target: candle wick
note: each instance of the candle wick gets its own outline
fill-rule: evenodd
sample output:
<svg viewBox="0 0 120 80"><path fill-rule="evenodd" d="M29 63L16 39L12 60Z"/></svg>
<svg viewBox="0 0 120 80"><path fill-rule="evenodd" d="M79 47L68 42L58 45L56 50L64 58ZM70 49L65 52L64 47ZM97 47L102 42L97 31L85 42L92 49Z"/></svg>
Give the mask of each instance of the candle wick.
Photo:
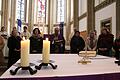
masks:
<svg viewBox="0 0 120 80"><path fill-rule="evenodd" d="M23 37L23 40L25 40L25 37Z"/></svg>
<svg viewBox="0 0 120 80"><path fill-rule="evenodd" d="M48 38L45 39L48 41Z"/></svg>

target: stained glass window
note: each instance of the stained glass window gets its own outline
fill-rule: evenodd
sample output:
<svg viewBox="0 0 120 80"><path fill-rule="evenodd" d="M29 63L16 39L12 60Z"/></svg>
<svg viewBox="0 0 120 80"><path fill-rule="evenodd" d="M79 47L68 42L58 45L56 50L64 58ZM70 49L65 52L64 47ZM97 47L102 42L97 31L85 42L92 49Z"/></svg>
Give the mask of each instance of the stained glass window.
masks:
<svg viewBox="0 0 120 80"><path fill-rule="evenodd" d="M45 23L46 15L46 5L47 7L46 2L48 0L38 0L38 5L37 18L37 22L44 23Z"/></svg>
<svg viewBox="0 0 120 80"><path fill-rule="evenodd" d="M57 0L57 22L64 22L64 18L65 16L64 17L65 11L65 0Z"/></svg>
<svg viewBox="0 0 120 80"><path fill-rule="evenodd" d="M25 0L17 0L17 2L16 7L17 5L16 10L16 18L21 20L24 21L25 19L25 15L24 17L25 13Z"/></svg>

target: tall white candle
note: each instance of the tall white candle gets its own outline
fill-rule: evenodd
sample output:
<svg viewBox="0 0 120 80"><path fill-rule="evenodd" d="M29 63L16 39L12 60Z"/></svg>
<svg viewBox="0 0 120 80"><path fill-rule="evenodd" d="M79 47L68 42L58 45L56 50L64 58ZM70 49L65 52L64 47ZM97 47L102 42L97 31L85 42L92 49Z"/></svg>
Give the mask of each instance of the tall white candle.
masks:
<svg viewBox="0 0 120 80"><path fill-rule="evenodd" d="M43 40L43 47L42 58L42 62L45 63L49 63L50 51L50 40L49 42L47 37L46 40Z"/></svg>
<svg viewBox="0 0 120 80"><path fill-rule="evenodd" d="M29 49L30 45L30 40L25 40L25 38L23 38L23 40L21 42L21 66L24 67L28 67L29 65L29 57L30 47Z"/></svg>

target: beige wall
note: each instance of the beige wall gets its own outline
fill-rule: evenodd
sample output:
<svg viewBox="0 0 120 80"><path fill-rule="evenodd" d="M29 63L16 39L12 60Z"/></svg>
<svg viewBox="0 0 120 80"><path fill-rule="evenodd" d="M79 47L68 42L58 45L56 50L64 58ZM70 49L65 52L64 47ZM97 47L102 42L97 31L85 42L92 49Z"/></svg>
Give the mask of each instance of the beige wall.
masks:
<svg viewBox="0 0 120 80"><path fill-rule="evenodd" d="M80 16L85 13L87 12L87 0L79 0L79 16Z"/></svg>
<svg viewBox="0 0 120 80"><path fill-rule="evenodd" d="M79 16L81 16L85 13L87 12L87 0L79 0ZM79 30L80 32L85 31L87 31L87 16L83 18L84 19L79 20Z"/></svg>
<svg viewBox="0 0 120 80"><path fill-rule="evenodd" d="M108 19L108 18L112 18L112 32L116 37L116 2L115 2L110 5L100 10L95 13L95 27L97 31L98 36L99 35L101 30L101 25L100 27L101 20Z"/></svg>

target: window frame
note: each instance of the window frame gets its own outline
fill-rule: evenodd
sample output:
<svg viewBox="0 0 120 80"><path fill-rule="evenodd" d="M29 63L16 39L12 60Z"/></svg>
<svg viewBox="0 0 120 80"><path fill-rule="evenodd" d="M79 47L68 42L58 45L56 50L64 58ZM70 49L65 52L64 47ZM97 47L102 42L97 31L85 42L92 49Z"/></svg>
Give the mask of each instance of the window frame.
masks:
<svg viewBox="0 0 120 80"><path fill-rule="evenodd" d="M16 0L16 21L17 21L17 19L20 19L22 22L26 22L26 17L25 16L26 16L26 9L27 7L26 7L26 0ZM18 6L18 1L20 1ZM20 7L20 9L18 9L17 7ZM19 14L19 18L18 18L18 14ZM22 8L24 8L23 10ZM22 1L22 2L21 2ZM23 5L24 5L24 6ZM22 7L23 6L23 7ZM20 12L19 12L20 11ZM23 15L22 14L23 14Z"/></svg>
<svg viewBox="0 0 120 80"><path fill-rule="evenodd" d="M36 7L37 5L36 9L37 7L36 16L36 23L40 23L45 24L47 19L46 20L47 16L46 18L47 14L46 15L47 11L46 13L47 9L48 6L47 3L47 0L42 0L40 1L45 1L44 5L45 4L44 8L45 6L45 10L44 17L41 16L42 19L43 17L44 21L39 21L38 16L38 0L37 1ZM41 13L41 15L42 15L42 14Z"/></svg>
<svg viewBox="0 0 120 80"><path fill-rule="evenodd" d="M65 12L65 8L67 7L65 5L66 4L66 1L65 0L63 0L64 1L63 7L64 6L64 13L63 14L64 16L62 16L64 18L63 21L62 20L58 20L58 0L56 1L56 7L57 7L57 10L56 10L56 23L61 23L61 22L65 22L65 14L66 12ZM63 2L60 2L63 3ZM62 0L61 1L62 1Z"/></svg>

